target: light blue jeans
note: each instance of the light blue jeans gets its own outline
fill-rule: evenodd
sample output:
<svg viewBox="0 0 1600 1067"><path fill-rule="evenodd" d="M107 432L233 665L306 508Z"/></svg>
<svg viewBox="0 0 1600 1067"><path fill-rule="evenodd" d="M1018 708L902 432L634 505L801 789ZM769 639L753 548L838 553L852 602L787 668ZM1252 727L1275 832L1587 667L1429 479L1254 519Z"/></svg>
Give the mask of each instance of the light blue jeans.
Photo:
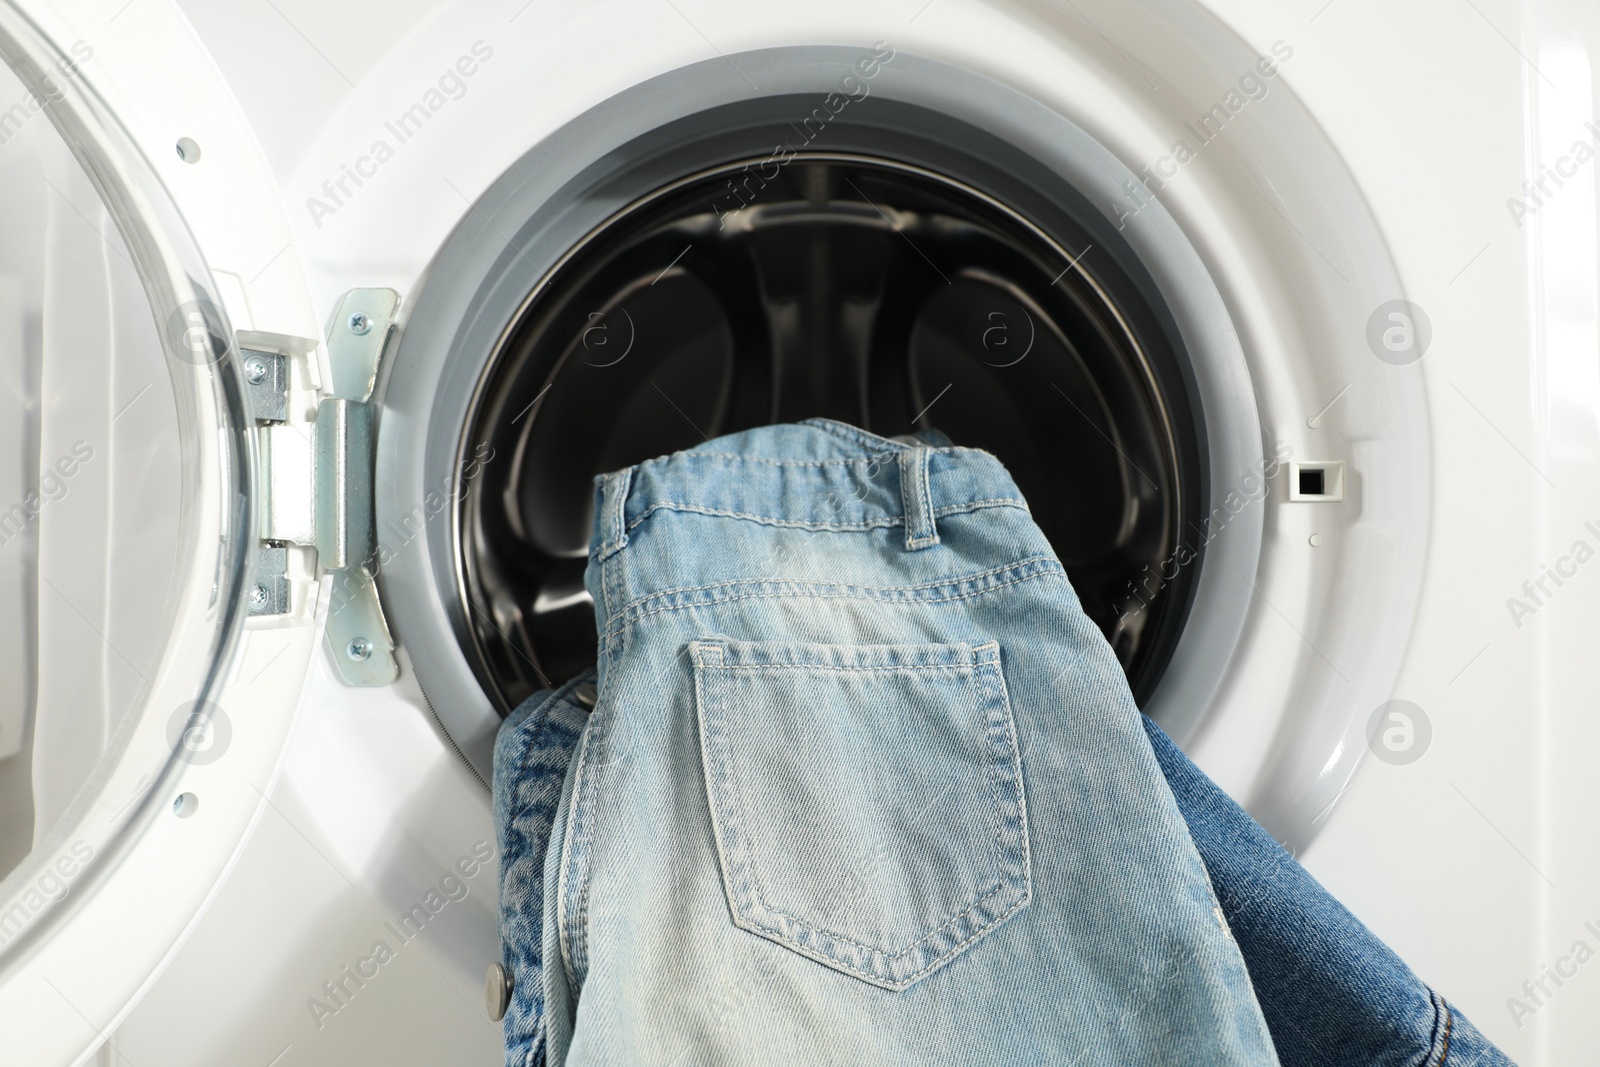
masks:
<svg viewBox="0 0 1600 1067"><path fill-rule="evenodd" d="M933 442L912 446L822 420L737 434L600 479L587 583L599 620L598 705L586 718L567 688L526 704L501 732L495 795L505 853L502 878L504 952L519 980L506 1027L509 1064L737 1064L1276 1064L1273 1047L1239 953L1110 648L1084 612L1010 477L992 455ZM554 807L560 734L580 734Z"/></svg>

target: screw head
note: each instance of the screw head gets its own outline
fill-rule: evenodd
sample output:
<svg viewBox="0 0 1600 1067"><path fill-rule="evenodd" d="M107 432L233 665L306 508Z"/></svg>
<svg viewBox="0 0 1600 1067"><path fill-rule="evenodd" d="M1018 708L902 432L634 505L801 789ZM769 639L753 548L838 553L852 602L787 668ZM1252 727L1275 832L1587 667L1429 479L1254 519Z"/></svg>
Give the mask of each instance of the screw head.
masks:
<svg viewBox="0 0 1600 1067"><path fill-rule="evenodd" d="M267 364L261 359L252 357L246 361L244 367L247 380L253 384L258 384L265 380L268 374Z"/></svg>
<svg viewBox="0 0 1600 1067"><path fill-rule="evenodd" d="M364 335L371 331L372 321L365 313L358 312L351 315L347 324L351 333L358 335Z"/></svg>
<svg viewBox="0 0 1600 1067"><path fill-rule="evenodd" d="M265 585L261 584L256 584L251 591L250 596L250 600L251 604L257 607L265 606L268 602L269 598L269 592Z"/></svg>
<svg viewBox="0 0 1600 1067"><path fill-rule="evenodd" d="M372 653L372 645L368 640L362 637L358 637L351 640L347 647L347 655L354 661L363 661L369 658Z"/></svg>

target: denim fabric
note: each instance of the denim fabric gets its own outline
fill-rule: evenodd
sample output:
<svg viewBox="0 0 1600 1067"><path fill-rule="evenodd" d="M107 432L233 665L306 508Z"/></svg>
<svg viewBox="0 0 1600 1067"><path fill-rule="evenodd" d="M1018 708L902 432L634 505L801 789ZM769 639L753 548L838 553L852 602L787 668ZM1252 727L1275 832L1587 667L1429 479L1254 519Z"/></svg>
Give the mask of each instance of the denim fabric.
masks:
<svg viewBox="0 0 1600 1067"><path fill-rule="evenodd" d="M1206 865L1225 914L1242 951L1281 1062L1290 1067L1502 1067L1511 1062L1459 1012L1417 978L1404 963L1325 890L1242 809L1189 760L1155 723L1146 718L1143 722L1154 751Z"/></svg>
<svg viewBox="0 0 1600 1067"><path fill-rule="evenodd" d="M1061 567L1003 467L985 452L892 441L820 420L735 435L599 479L588 581L600 627L598 700L564 776L538 894L531 877L559 760L528 732L574 729L568 702L561 720L530 728L538 710L508 724L497 752L497 817L521 836L505 840L506 956L518 973L508 1024L508 1063L623 1064L1273 1064L1277 1061L1245 968L1109 646L1082 611Z"/></svg>
<svg viewBox="0 0 1600 1067"><path fill-rule="evenodd" d="M533 1067L543 1063L545 1006L543 972L545 954L543 933L544 873L547 848L567 773L588 713L571 696L579 684L593 680L593 672L587 672L554 691L546 690L533 694L506 719L497 737L494 758L494 819L501 852L499 891L499 919L503 963L516 978L515 993L502 1023L508 1062Z"/></svg>

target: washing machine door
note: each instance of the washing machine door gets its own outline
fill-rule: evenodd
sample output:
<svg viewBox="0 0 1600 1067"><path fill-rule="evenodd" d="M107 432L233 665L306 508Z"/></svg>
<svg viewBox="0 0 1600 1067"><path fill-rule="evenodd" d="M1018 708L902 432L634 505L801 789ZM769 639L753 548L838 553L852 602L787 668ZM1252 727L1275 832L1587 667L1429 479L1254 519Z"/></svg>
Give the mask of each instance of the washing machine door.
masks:
<svg viewBox="0 0 1600 1067"><path fill-rule="evenodd" d="M317 551L279 528L309 508L311 476L281 478L281 496L266 507L264 435L274 429L312 441L327 364L277 188L251 133L209 57L177 9L160 0L119 5L17 1L0 9L0 425L0 1063L38 1065L81 1062L102 1042L180 944L264 811L319 628Z"/></svg>

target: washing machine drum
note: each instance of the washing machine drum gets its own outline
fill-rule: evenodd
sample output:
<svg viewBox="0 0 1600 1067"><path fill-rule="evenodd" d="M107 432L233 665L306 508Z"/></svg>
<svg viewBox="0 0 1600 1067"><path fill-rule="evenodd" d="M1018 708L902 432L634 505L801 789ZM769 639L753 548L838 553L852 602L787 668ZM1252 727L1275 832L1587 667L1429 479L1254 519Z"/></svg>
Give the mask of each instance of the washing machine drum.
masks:
<svg viewBox="0 0 1600 1067"><path fill-rule="evenodd" d="M733 160L682 176L634 200L580 240L535 287L490 362L462 439L463 449L515 460L484 463L462 498L460 537L469 658L503 714L547 679L558 682L595 661L593 604L583 589L595 475L751 427L821 416L841 420L889 437L935 427L959 444L990 450L1007 465L1066 568L1088 614L1110 638L1139 698L1152 690L1183 627L1198 565L1152 580L1169 562L1202 498L1204 433L1172 334L1131 260L1076 225L1065 209L1032 218L1006 200L1006 176L970 162L941 171L863 152L815 153L776 160Z"/></svg>

